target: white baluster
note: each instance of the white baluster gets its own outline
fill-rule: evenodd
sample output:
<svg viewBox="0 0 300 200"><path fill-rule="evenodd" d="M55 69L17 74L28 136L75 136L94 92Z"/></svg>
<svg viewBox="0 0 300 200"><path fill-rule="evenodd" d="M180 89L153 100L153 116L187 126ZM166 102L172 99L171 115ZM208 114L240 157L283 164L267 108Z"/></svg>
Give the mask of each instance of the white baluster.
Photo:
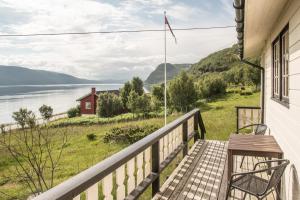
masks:
<svg viewBox="0 0 300 200"><path fill-rule="evenodd" d="M138 154L136 158L137 160L137 185L141 183L143 180L144 179L143 174L143 159L144 161L143 156L143 152L139 154Z"/></svg>
<svg viewBox="0 0 300 200"><path fill-rule="evenodd" d="M145 162L145 177L147 177L151 172L151 162L150 164L151 156L151 147L147 148L144 152L145 154L144 158Z"/></svg>
<svg viewBox="0 0 300 200"><path fill-rule="evenodd" d="M130 194L135 188L135 179L134 175L135 169L135 160L134 158L132 159L131 160L127 162L127 173L128 177L127 184L128 194Z"/></svg>
<svg viewBox="0 0 300 200"><path fill-rule="evenodd" d="M172 147L173 151L176 149L176 131L178 130L174 129L172 133L172 143L173 149Z"/></svg>
<svg viewBox="0 0 300 200"><path fill-rule="evenodd" d="M86 193L87 197L87 200L98 200L98 183L95 184L89 188L88 188Z"/></svg>
<svg viewBox="0 0 300 200"><path fill-rule="evenodd" d="M103 189L104 200L113 200L113 197L111 193L112 193L113 185L113 178L112 173L108 175L103 179L103 185L102 183Z"/></svg>
<svg viewBox="0 0 300 200"><path fill-rule="evenodd" d="M168 133L167 137L168 139L168 154L169 156L172 152L172 132Z"/></svg>
<svg viewBox="0 0 300 200"><path fill-rule="evenodd" d="M176 128L175 131L175 141L176 149L179 145L179 141L178 134L178 128Z"/></svg>
<svg viewBox="0 0 300 200"><path fill-rule="evenodd" d="M178 128L178 135L179 139L179 143L180 145L183 141L182 135L183 127L181 124Z"/></svg>
<svg viewBox="0 0 300 200"><path fill-rule="evenodd" d="M117 169L116 172L116 176L117 192L117 200L123 200L125 198L126 194L124 182L125 178L125 166L123 165Z"/></svg>
<svg viewBox="0 0 300 200"><path fill-rule="evenodd" d="M164 153L163 155L164 148L164 144L163 139L162 137L159 141L159 148L160 162L161 164L164 160Z"/></svg>
<svg viewBox="0 0 300 200"><path fill-rule="evenodd" d="M164 153L163 151L164 156L164 160L167 158L168 154L168 135L167 135L163 137L164 145Z"/></svg>

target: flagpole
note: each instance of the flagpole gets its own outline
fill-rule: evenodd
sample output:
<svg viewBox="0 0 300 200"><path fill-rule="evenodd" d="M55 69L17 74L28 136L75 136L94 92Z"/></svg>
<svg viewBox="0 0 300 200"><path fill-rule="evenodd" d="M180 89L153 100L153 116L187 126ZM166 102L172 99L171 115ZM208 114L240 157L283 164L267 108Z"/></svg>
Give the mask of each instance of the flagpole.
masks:
<svg viewBox="0 0 300 200"><path fill-rule="evenodd" d="M166 58L166 11L164 11L164 51L165 55L164 72L164 87L165 85L164 90L164 102L165 112L164 110L165 118L165 126L167 123L167 75Z"/></svg>

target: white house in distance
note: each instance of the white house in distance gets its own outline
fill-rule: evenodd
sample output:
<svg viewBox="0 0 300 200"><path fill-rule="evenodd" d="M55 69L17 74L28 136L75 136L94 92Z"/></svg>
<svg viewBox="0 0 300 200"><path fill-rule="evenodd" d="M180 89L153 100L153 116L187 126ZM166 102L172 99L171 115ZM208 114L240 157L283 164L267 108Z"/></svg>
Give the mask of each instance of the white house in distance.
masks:
<svg viewBox="0 0 300 200"><path fill-rule="evenodd" d="M296 176L300 176L300 0L234 0L234 6L236 10L236 17L240 56L242 60L255 56L260 56L261 60L261 66L264 70L264 85L262 89L264 93L262 101L264 109L263 115L265 124L269 127L269 133L275 137L284 152L284 157L290 160L291 164L285 173L283 196L286 199L299 199L299 183Z"/></svg>

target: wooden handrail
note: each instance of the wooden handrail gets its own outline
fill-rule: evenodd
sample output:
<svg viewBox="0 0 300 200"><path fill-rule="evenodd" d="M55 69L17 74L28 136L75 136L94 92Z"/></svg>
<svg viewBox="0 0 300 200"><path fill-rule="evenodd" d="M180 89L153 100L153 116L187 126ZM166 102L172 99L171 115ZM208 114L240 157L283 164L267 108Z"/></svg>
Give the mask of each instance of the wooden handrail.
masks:
<svg viewBox="0 0 300 200"><path fill-rule="evenodd" d="M93 166L85 170L71 178L56 186L49 190L34 198L34 200L54 200L71 199L83 192L87 189L95 184L100 181L109 174L113 172L121 166L151 146L152 146L152 156L155 152L156 160L158 155L158 160L154 163L152 163L152 168L151 181L144 187L148 187L152 183L156 193L159 188L159 176L160 172L161 164L159 161L159 140L165 136L173 130L182 124L186 124L191 117L195 117L199 123L193 127L197 127L193 134L197 134L199 135L193 138L200 138L204 139L205 129L204 124L202 120L201 114L199 109L195 109L182 116L151 134L131 145L119 152L113 155ZM180 147L183 149L188 145L184 142ZM173 155L170 154L168 160L174 160ZM198 125L199 125L201 136L199 134ZM154 175L158 173L158 177Z"/></svg>

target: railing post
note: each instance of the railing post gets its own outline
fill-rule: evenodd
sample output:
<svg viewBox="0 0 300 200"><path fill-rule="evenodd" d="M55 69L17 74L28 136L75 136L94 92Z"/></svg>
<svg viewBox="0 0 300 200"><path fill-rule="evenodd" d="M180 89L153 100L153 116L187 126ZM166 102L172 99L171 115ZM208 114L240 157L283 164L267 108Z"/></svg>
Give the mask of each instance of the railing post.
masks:
<svg viewBox="0 0 300 200"><path fill-rule="evenodd" d="M239 107L236 107L236 120L237 118L236 123L236 132L238 135L239 125Z"/></svg>
<svg viewBox="0 0 300 200"><path fill-rule="evenodd" d="M203 140L205 139L205 135L206 131L202 117L200 112L199 110L197 116L198 114L198 121L201 132L200 139Z"/></svg>
<svg viewBox="0 0 300 200"><path fill-rule="evenodd" d="M160 185L160 172L159 167L160 169L160 164L159 145L159 141L158 141L152 145L152 172L158 174L158 176L154 182L152 184L152 196L153 198L158 191L159 193Z"/></svg>
<svg viewBox="0 0 300 200"><path fill-rule="evenodd" d="M197 112L196 114L195 112L194 119L194 133L195 131L194 138L194 142L195 142L200 139L199 130L198 123L199 125L199 119L198 115L199 117L199 112Z"/></svg>
<svg viewBox="0 0 300 200"><path fill-rule="evenodd" d="M182 127L182 139L184 147L183 148L183 157L187 155L188 153L188 124L187 120L183 122Z"/></svg>

